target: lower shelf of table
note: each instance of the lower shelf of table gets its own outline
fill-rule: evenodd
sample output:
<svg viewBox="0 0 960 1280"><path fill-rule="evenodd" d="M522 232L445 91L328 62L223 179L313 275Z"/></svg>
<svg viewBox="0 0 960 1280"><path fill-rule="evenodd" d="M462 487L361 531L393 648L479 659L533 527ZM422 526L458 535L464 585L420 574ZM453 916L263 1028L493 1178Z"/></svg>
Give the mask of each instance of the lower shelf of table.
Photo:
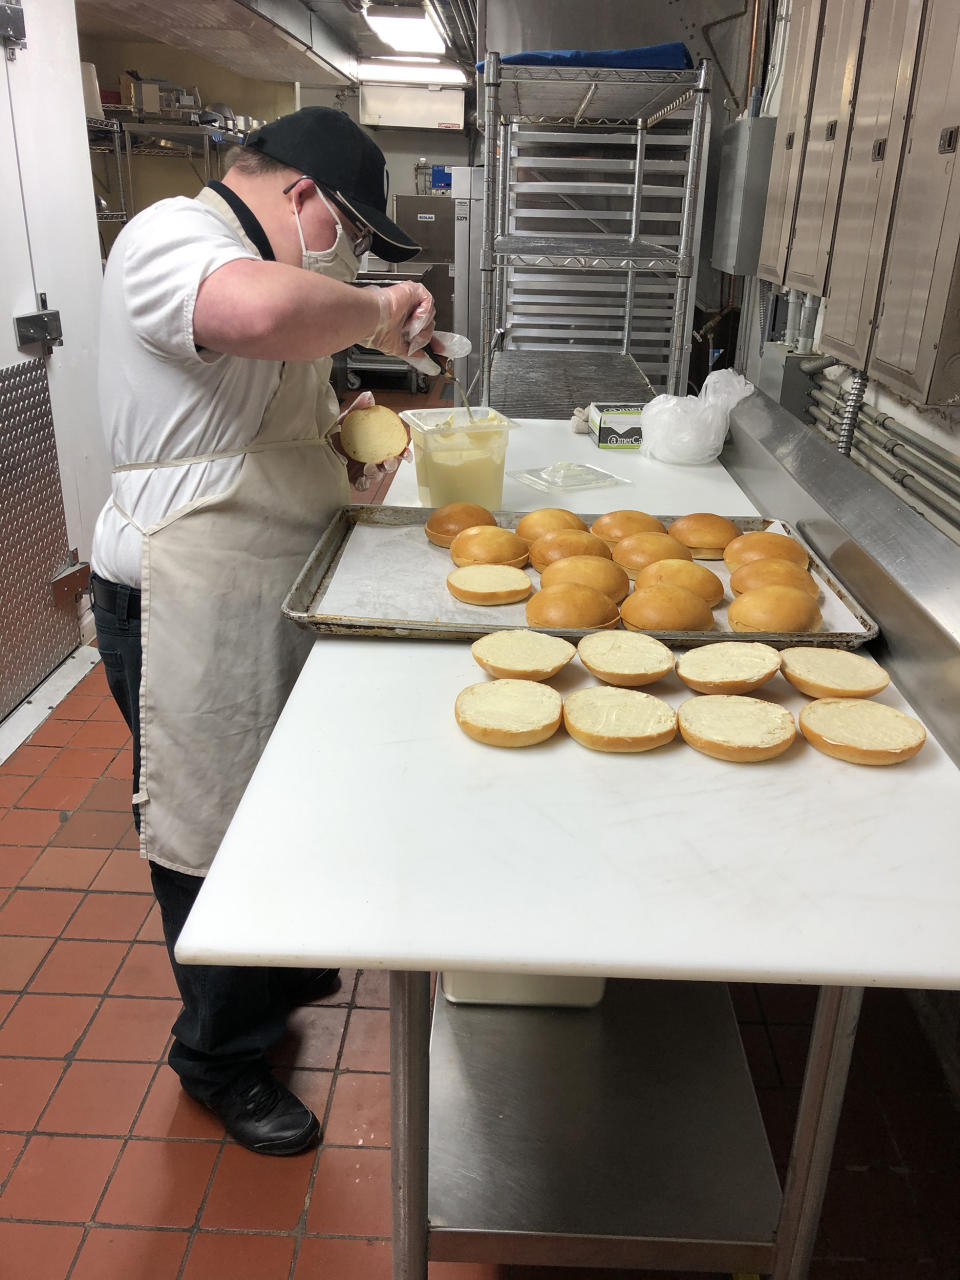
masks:
<svg viewBox="0 0 960 1280"><path fill-rule="evenodd" d="M693 1270L769 1271L780 1208L780 1188L726 987L721 984L610 980L603 1002L591 1010L451 1005L437 994L431 1045L429 1190L429 1255L432 1259L534 1265L652 1267Z"/></svg>

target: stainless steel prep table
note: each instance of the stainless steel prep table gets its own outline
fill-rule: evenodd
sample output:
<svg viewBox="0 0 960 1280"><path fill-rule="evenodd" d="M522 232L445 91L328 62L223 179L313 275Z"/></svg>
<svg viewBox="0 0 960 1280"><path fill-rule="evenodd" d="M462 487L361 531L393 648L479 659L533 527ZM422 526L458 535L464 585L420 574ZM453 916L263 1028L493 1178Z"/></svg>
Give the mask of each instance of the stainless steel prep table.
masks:
<svg viewBox="0 0 960 1280"><path fill-rule="evenodd" d="M483 748L457 732L451 710L456 691L477 677L466 645L426 642L325 639L316 645L234 819L177 949L181 961L318 965L341 963L390 969L395 1212L394 1273L397 1280L426 1280L426 1258L500 1258L517 1262L771 1271L777 1280L800 1280L807 1273L863 985L960 987L960 942L955 925L960 898L953 849L960 804L958 771L936 742L894 772L843 766L798 743L786 756L756 767L709 760L679 744L639 757L604 757L561 737L525 753ZM729 1184L722 1214L702 1183L692 1216L704 1225L697 1238L666 1203L627 1219L627 1232L583 1230L587 1214L561 1174L572 1162L569 1138L529 1163L530 1149L494 1132L498 1116L556 1115L572 1088L585 1147L631 1188L643 1172L615 1167L621 1153L586 1081L600 1081L624 1128L643 1122L642 1107L621 1094L622 1079L650 1059L655 1038L681 1067L681 1084L695 1092L693 1111L710 1130L698 1143ZM703 1100L711 1088L737 1108L748 1146L758 1119L741 1096L745 1070L722 1016L726 979L822 984L788 1181L782 1204L762 1151L745 1182L722 1151L737 1127L711 1120ZM611 985L600 1011L559 1012L437 1008L433 1116L428 1115L429 972L442 968L594 974L645 981ZM644 505L687 474L617 454L608 469L635 476L634 486L588 494L591 510ZM511 1052L515 1069L502 1092L477 1088L467 1059L479 1040ZM686 486L698 499L655 506L733 510L732 481L718 468L697 468ZM505 1150L515 1173L491 1189L509 1206L493 1221L478 1182ZM542 424L524 438L527 456L551 444L553 457L572 456L565 426ZM387 816L381 840L353 840L357 812L375 802ZM690 1168L666 1170L661 1138L654 1170L692 1201ZM516 1092L521 1073L540 1068L559 1086ZM519 1228L512 1209L525 1205L541 1214L532 1231ZM428 1233L428 1124L436 1154ZM280 875L265 883L259 861L267 846ZM675 1147L696 1158L699 1134L688 1130ZM795 710L805 701L785 685L774 695ZM562 692L590 678L568 668ZM334 779L317 812L318 779ZM456 1186L466 1150L468 1195ZM901 786L910 788L911 812L897 799ZM678 684L662 691L673 702L685 696ZM530 489L526 507L548 504Z"/></svg>

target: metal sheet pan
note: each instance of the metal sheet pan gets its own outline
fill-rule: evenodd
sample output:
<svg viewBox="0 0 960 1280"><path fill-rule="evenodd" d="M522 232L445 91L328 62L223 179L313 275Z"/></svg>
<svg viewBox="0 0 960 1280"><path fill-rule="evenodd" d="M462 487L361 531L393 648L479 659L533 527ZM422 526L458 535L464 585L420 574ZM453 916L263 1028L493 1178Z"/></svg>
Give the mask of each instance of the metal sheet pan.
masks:
<svg viewBox="0 0 960 1280"><path fill-rule="evenodd" d="M342 508L328 526L283 603L283 614L303 627L327 634L413 638L474 640L494 630L526 627L524 603L493 607L459 603L446 588L446 577L453 567L448 551L429 542L422 531L431 509L366 505ZM675 647L693 647L739 636L781 647L799 644L855 649L878 635L878 627L790 524L767 517L730 517L743 532L766 529L786 532L808 550L811 571L820 582L824 627L817 633L732 633L727 623L725 603L714 610L715 629L710 632L673 631L648 633ZM525 512L497 512L498 524L512 528ZM727 584L729 575L721 560L704 562ZM575 642L587 632L583 629L549 629ZM664 515L657 517L668 525L676 516ZM536 588L537 572L526 566ZM597 517L584 515L587 524Z"/></svg>

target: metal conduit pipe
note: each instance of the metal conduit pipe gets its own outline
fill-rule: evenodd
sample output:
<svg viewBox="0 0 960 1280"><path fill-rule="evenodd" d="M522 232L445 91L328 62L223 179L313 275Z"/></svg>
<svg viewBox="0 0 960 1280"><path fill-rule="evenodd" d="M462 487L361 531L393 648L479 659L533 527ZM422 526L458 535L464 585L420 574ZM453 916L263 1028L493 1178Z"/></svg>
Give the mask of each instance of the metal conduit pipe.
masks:
<svg viewBox="0 0 960 1280"><path fill-rule="evenodd" d="M870 406L862 405L860 412L864 418L887 431L892 435L942 463L949 468L956 468L958 464L958 455L953 453L902 424L889 414L880 413ZM825 390L834 392L838 400L842 397L843 393L839 384L829 378L820 378L820 386Z"/></svg>
<svg viewBox="0 0 960 1280"><path fill-rule="evenodd" d="M790 289L788 293L787 318L784 336L784 343L786 347L791 348L795 346L798 339L803 296L800 290Z"/></svg>
<svg viewBox="0 0 960 1280"><path fill-rule="evenodd" d="M474 49L475 42L472 32L472 24L466 16L465 12L459 0L447 0L452 11L459 31L461 40L468 53Z"/></svg>
<svg viewBox="0 0 960 1280"><path fill-rule="evenodd" d="M914 504L925 514L932 513L951 527L956 533L960 533L960 505L937 493L901 467L882 450L864 440L860 440L852 448L852 453L869 462L873 471L878 472L893 484L911 495ZM836 417L817 407L811 407L810 412L828 439L835 440L833 425L843 429Z"/></svg>
<svg viewBox="0 0 960 1280"><path fill-rule="evenodd" d="M951 473L934 461L924 458L920 452L909 445L892 438L884 428L863 419L857 430L866 438L885 452L930 481L952 497L960 501L960 472ZM825 407L828 413L836 407L833 399L826 393L814 389L810 394L817 403Z"/></svg>
<svg viewBox="0 0 960 1280"><path fill-rule="evenodd" d="M849 457L857 424L859 411L862 404L867 382L866 374L859 370L855 370L849 387L845 395L843 416L839 438L837 446L839 453Z"/></svg>
<svg viewBox="0 0 960 1280"><path fill-rule="evenodd" d="M818 356L805 360L801 361L799 365L800 369L803 373L811 375L820 373L831 367L838 365L843 363L838 358L831 356ZM825 385L828 380L824 380L820 385Z"/></svg>
<svg viewBox="0 0 960 1280"><path fill-rule="evenodd" d="M800 330L796 346L797 353L806 355L813 351L813 338L822 299L816 295L808 293L804 295L801 314Z"/></svg>

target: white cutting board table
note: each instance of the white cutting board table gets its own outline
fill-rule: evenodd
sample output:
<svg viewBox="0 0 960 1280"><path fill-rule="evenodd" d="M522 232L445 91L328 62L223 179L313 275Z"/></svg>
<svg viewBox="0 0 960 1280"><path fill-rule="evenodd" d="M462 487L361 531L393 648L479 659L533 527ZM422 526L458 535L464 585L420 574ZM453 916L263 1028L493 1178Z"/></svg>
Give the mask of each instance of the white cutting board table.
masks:
<svg viewBox="0 0 960 1280"><path fill-rule="evenodd" d="M591 753L562 734L536 748L508 751L473 743L454 724L453 701L462 687L485 678L463 642L324 638L315 645L233 820L177 946L181 962L363 967L391 969L391 1079L394 1167L393 1280L427 1280L427 1258L458 1260L507 1256L472 1251L473 1235L428 1223L428 972L444 969L822 984L786 1190L741 1263L740 1244L706 1239L703 1270L764 1270L778 1280L803 1280L811 1258L863 985L960 988L960 883L956 833L960 826L960 774L932 739L915 760L886 770L855 767L822 756L801 740L777 760L746 766L710 760L680 742L635 757ZM632 506L663 515L707 509L731 516L759 514L722 467L672 468L629 454L604 453L560 422L527 422L511 438L507 469L543 466L557 460L588 462L630 479L632 484L566 495L543 494L507 479L503 510L559 505L592 513ZM574 1239L562 1224L557 1261L597 1258L595 1236ZM404 466L389 490L392 504L418 505L413 467ZM806 700L778 677L762 691L796 713ZM594 681L576 659L553 683L563 694ZM683 1269L669 1249L691 1247L682 1233L656 1242L658 1265ZM673 677L649 689L675 705L691 694ZM653 1233L633 1230L619 1247L649 1249ZM507 1239L487 1225L476 1239ZM449 1063L435 1083L439 1093L449 1082ZM880 699L904 707L895 690Z"/></svg>

